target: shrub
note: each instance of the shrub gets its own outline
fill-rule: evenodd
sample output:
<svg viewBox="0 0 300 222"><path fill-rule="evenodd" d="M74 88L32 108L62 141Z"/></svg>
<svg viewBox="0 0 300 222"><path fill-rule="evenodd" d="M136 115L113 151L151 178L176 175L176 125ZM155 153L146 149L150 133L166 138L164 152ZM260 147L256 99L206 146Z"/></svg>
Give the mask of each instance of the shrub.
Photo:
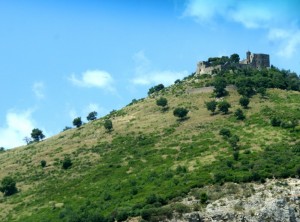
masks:
<svg viewBox="0 0 300 222"><path fill-rule="evenodd" d="M216 97L222 97L227 95L228 93L225 88L227 84L225 79L223 78L216 78L213 84L214 86L214 93Z"/></svg>
<svg viewBox="0 0 300 222"><path fill-rule="evenodd" d="M229 142L232 147L232 148L236 149L238 147L238 143L240 139L239 138L237 135L233 135L229 140Z"/></svg>
<svg viewBox="0 0 300 222"><path fill-rule="evenodd" d="M97 119L97 112L95 111L91 112L90 112L87 117L88 122L89 121L92 121Z"/></svg>
<svg viewBox="0 0 300 222"><path fill-rule="evenodd" d="M271 125L275 127L280 126L282 121L278 118L276 117L272 117L271 120Z"/></svg>
<svg viewBox="0 0 300 222"><path fill-rule="evenodd" d="M73 120L73 125L77 127L78 129L82 124L82 122L81 117L78 117Z"/></svg>
<svg viewBox="0 0 300 222"><path fill-rule="evenodd" d="M162 97L160 98L157 100L156 99L156 103L159 107L160 106L164 108L166 105L167 107L168 102L166 98Z"/></svg>
<svg viewBox="0 0 300 222"><path fill-rule="evenodd" d="M244 108L248 108L249 103L250 101L248 97L242 96L244 97L241 97L239 101L240 105Z"/></svg>
<svg viewBox="0 0 300 222"><path fill-rule="evenodd" d="M163 84L159 84L155 86L150 88L148 92L148 95L153 94L151 93L162 91L160 90L164 89L164 85Z"/></svg>
<svg viewBox="0 0 300 222"><path fill-rule="evenodd" d="M234 114L238 121L239 120L244 120L246 118L242 110L241 109L237 109Z"/></svg>
<svg viewBox="0 0 300 222"><path fill-rule="evenodd" d="M228 103L228 102L224 100L224 101L219 102L218 107L221 112L225 114L227 114L229 112L229 108L231 107L230 103Z"/></svg>
<svg viewBox="0 0 300 222"><path fill-rule="evenodd" d="M181 107L176 108L173 112L173 115L180 118L180 119L184 119L185 118L189 111L188 109Z"/></svg>
<svg viewBox="0 0 300 222"><path fill-rule="evenodd" d="M221 135L225 138L227 138L231 137L231 133L229 129L225 128L223 128L219 131L219 135Z"/></svg>
<svg viewBox="0 0 300 222"><path fill-rule="evenodd" d="M8 176L7 176L2 179L1 184L0 190L4 195L5 196L9 196L14 194L17 193L16 183L14 179L12 177Z"/></svg>
<svg viewBox="0 0 300 222"><path fill-rule="evenodd" d="M200 194L200 201L203 205L204 204L207 202L208 198L207 194L203 192L203 193Z"/></svg>
<svg viewBox="0 0 300 222"><path fill-rule="evenodd" d="M205 103L207 110L212 112L213 115L217 107L217 102L214 100L210 101Z"/></svg>
<svg viewBox="0 0 300 222"><path fill-rule="evenodd" d="M109 132L112 130L113 126L112 121L108 119L106 119L104 123L104 128Z"/></svg>
<svg viewBox="0 0 300 222"><path fill-rule="evenodd" d="M72 165L73 164L70 158L71 157L65 157L63 161L62 162L62 168L65 169L69 169Z"/></svg>
<svg viewBox="0 0 300 222"><path fill-rule="evenodd" d="M42 168L46 167L46 161L45 160L41 160L41 162L40 162L42 167L44 167Z"/></svg>
<svg viewBox="0 0 300 222"><path fill-rule="evenodd" d="M238 151L234 151L233 153L233 157L236 162L239 158L239 152Z"/></svg>
<svg viewBox="0 0 300 222"><path fill-rule="evenodd" d="M37 142L41 140L45 137L42 131L43 130L41 130L37 128L36 128L32 130L31 136L35 142Z"/></svg>

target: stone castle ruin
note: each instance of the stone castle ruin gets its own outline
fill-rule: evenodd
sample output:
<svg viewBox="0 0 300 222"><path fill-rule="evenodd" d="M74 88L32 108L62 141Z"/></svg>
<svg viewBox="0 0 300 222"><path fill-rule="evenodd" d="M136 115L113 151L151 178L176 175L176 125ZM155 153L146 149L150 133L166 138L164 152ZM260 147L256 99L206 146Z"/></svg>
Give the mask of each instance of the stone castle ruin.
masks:
<svg viewBox="0 0 300 222"><path fill-rule="evenodd" d="M223 64L219 64L215 65L209 61L202 61L197 64L197 67L196 74L200 75L203 74L213 74L224 69L229 66L233 66L241 68L252 68L259 69L266 68L270 67L270 57L268 54L264 54L260 53L258 54L247 51L246 54L246 59L242 60L237 63L232 63L228 62L228 61Z"/></svg>

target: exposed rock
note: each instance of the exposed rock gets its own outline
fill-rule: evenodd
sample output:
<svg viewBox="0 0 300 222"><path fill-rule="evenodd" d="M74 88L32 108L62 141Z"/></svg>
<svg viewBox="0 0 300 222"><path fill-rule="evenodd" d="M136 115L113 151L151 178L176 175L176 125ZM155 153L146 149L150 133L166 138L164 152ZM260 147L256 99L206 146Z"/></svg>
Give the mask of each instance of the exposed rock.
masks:
<svg viewBox="0 0 300 222"><path fill-rule="evenodd" d="M199 211L184 214L181 219L176 221L191 222L215 222L219 221L242 222L264 222L268 221L277 222L300 222L300 179L287 179L285 180L269 180L264 184L251 184L254 193L245 195L241 186L242 185L234 185L234 189L237 187L236 193L225 196L216 200L213 200ZM195 200L188 201L184 199L184 203L192 206L195 202Z"/></svg>

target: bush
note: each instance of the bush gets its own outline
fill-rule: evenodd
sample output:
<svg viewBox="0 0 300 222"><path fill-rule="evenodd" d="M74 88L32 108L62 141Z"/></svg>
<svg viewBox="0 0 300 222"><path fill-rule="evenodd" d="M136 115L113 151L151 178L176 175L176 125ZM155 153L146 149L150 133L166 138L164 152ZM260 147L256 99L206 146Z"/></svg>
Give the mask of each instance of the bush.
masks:
<svg viewBox="0 0 300 222"><path fill-rule="evenodd" d="M271 120L271 125L275 127L280 126L282 121L278 118L276 117L272 117Z"/></svg>
<svg viewBox="0 0 300 222"><path fill-rule="evenodd" d="M44 167L42 168L46 167L46 161L45 160L41 160L41 162L40 162L42 167Z"/></svg>
<svg viewBox="0 0 300 222"><path fill-rule="evenodd" d="M160 98L157 100L156 99L156 103L159 107L160 106L164 108L166 105L167 107L168 102L166 98L162 97Z"/></svg>
<svg viewBox="0 0 300 222"><path fill-rule="evenodd" d="M228 93L225 88L227 84L225 79L223 78L216 78L213 84L214 86L214 93L216 97L222 97L227 95Z"/></svg>
<svg viewBox="0 0 300 222"><path fill-rule="evenodd" d="M250 102L250 99L247 97L244 96L240 98L239 102L242 107L246 109L246 107L247 109Z"/></svg>
<svg viewBox="0 0 300 222"><path fill-rule="evenodd" d="M246 118L242 110L241 109L237 109L234 114L238 121L239 120L244 120Z"/></svg>
<svg viewBox="0 0 300 222"><path fill-rule="evenodd" d="M205 103L207 110L212 112L213 115L217 107L217 102L214 100L210 101Z"/></svg>
<svg viewBox="0 0 300 222"><path fill-rule="evenodd" d="M231 137L231 133L229 129L223 128L219 131L219 135L221 135L225 138L227 138Z"/></svg>
<svg viewBox="0 0 300 222"><path fill-rule="evenodd" d="M108 119L106 119L104 123L104 128L109 132L112 130L113 126L112 121Z"/></svg>
<svg viewBox="0 0 300 222"><path fill-rule="evenodd" d="M240 140L238 136L237 135L233 135L229 140L229 142L232 147L232 148L236 149L238 147L238 143Z"/></svg>
<svg viewBox="0 0 300 222"><path fill-rule="evenodd" d="M4 196L9 196L14 194L17 193L16 183L14 179L12 177L8 176L7 176L2 179L1 184L0 190L3 194L4 192Z"/></svg>
<svg viewBox="0 0 300 222"><path fill-rule="evenodd" d="M63 161L62 162L62 168L65 169L69 169L73 164L70 158L71 157L65 157Z"/></svg>
<svg viewBox="0 0 300 222"><path fill-rule="evenodd" d="M206 203L208 199L208 195L205 193L201 193L200 196L200 201L203 205L204 204Z"/></svg>
<svg viewBox="0 0 300 222"><path fill-rule="evenodd" d="M45 137L42 131L43 130L41 130L37 128L36 128L32 130L31 136L35 142L37 142L41 140Z"/></svg>
<svg viewBox="0 0 300 222"><path fill-rule="evenodd" d="M225 114L227 114L229 111L229 109L231 106L228 102L224 100L224 101L219 102L218 107L221 112Z"/></svg>
<svg viewBox="0 0 300 222"><path fill-rule="evenodd" d="M90 112L87 117L88 122L89 121L92 121L97 119L97 112L95 111L91 112Z"/></svg>
<svg viewBox="0 0 300 222"><path fill-rule="evenodd" d="M238 151L234 151L233 153L233 157L236 162L239 158L239 152Z"/></svg>
<svg viewBox="0 0 300 222"><path fill-rule="evenodd" d="M189 110L185 108L181 107L176 108L173 112L173 115L180 118L181 119L183 119L188 114Z"/></svg>
<svg viewBox="0 0 300 222"><path fill-rule="evenodd" d="M81 117L78 117L73 120L73 125L77 127L78 129L82 124L82 122Z"/></svg>
<svg viewBox="0 0 300 222"><path fill-rule="evenodd" d="M150 88L148 92L148 95L153 94L151 93L162 91L160 90L164 89L164 85L163 84L159 84L155 86Z"/></svg>

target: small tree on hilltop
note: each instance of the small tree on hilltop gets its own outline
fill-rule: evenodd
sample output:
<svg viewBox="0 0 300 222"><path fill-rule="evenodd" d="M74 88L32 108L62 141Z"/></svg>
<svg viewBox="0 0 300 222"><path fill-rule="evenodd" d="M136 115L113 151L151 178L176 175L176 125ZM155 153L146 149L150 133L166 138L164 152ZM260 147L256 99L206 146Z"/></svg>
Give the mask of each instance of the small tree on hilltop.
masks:
<svg viewBox="0 0 300 222"><path fill-rule="evenodd" d="M246 107L247 109L250 102L249 98L244 96L240 98L239 102L242 107L246 109Z"/></svg>
<svg viewBox="0 0 300 222"><path fill-rule="evenodd" d="M36 128L32 130L31 136L35 142L38 142L44 138L45 138L44 134L43 133L40 129Z"/></svg>
<svg viewBox="0 0 300 222"><path fill-rule="evenodd" d="M156 104L159 106L163 107L163 109L165 109L168 103L167 99L163 97L159 98L157 101L156 99Z"/></svg>
<svg viewBox="0 0 300 222"><path fill-rule="evenodd" d="M240 59L239 55L235 53L230 56L230 61L233 63L239 63Z"/></svg>
<svg viewBox="0 0 300 222"><path fill-rule="evenodd" d="M113 129L113 125L111 120L107 119L106 119L104 123L104 128L109 132Z"/></svg>
<svg viewBox="0 0 300 222"><path fill-rule="evenodd" d="M91 112L90 112L87 117L88 122L89 121L92 121L97 119L97 112L95 111Z"/></svg>
<svg viewBox="0 0 300 222"><path fill-rule="evenodd" d="M14 179L11 177L7 176L2 179L1 184L0 191L5 195L3 196L8 196L12 195L18 191L16 187L16 183Z"/></svg>
<svg viewBox="0 0 300 222"><path fill-rule="evenodd" d="M212 112L213 116L217 107L217 102L214 100L210 101L205 103L207 110Z"/></svg>
<svg viewBox="0 0 300 222"><path fill-rule="evenodd" d="M219 102L218 107L221 112L225 114L227 114L229 111L229 109L231 106L228 102L224 100L224 101Z"/></svg>
<svg viewBox="0 0 300 222"><path fill-rule="evenodd" d="M78 117L73 120L73 125L77 127L78 129L82 124L82 122L81 117Z"/></svg>
<svg viewBox="0 0 300 222"><path fill-rule="evenodd" d="M5 148L4 147L0 147L0 153L3 152L5 152Z"/></svg>
<svg viewBox="0 0 300 222"><path fill-rule="evenodd" d="M173 115L180 118L182 120L185 118L189 111L188 109L181 107L176 108L173 112Z"/></svg>

